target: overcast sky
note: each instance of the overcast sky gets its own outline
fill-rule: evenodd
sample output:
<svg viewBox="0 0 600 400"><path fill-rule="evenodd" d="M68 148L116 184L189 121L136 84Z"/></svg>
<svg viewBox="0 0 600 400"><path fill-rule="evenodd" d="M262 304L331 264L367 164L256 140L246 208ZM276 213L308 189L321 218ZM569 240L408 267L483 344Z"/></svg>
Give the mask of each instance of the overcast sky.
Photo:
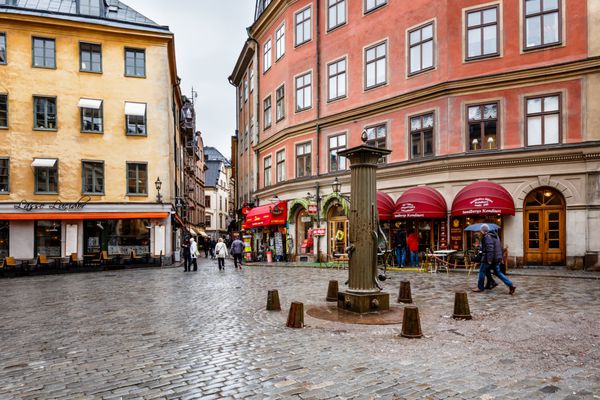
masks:
<svg viewBox="0 0 600 400"><path fill-rule="evenodd" d="M178 73L182 80L181 89L190 98L192 85L198 94L195 104L197 116L197 129L202 131L205 145L217 147L226 157L230 157L230 137L235 133L235 88L228 83L227 78L232 71L238 56L247 37L246 28L252 23L255 0L172 0L167 2L163 0L123 0L123 2L147 17L162 25L168 25L175 36Z"/></svg>

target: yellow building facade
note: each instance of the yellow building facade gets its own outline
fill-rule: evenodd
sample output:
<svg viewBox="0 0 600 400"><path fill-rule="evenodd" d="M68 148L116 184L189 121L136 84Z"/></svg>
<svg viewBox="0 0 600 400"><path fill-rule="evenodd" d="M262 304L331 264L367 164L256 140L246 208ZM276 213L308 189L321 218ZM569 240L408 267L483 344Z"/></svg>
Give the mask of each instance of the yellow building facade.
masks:
<svg viewBox="0 0 600 400"><path fill-rule="evenodd" d="M181 104L175 60L174 37L167 27L157 25L129 8L116 10L106 2L100 2L99 15L79 14L79 2L73 1L74 13L58 13L21 7L0 7L0 64L0 116L0 162L0 257L9 255L19 259L30 259L41 254L56 257L89 254L105 250L114 255L127 255L131 252L170 256L172 252L172 222L177 186L175 155L180 144L178 122Z"/></svg>

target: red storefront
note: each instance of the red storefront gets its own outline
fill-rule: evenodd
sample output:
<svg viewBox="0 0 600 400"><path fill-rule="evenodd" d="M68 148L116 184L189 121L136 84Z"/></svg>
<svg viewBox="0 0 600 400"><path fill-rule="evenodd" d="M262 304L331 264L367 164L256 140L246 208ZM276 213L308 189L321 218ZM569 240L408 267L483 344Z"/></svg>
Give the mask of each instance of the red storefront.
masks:
<svg viewBox="0 0 600 400"><path fill-rule="evenodd" d="M287 220L287 202L281 200L281 202L260 206L250 209L246 215L245 221L242 225L242 229L252 234L252 250L254 254L272 251L274 258L278 260L283 260L286 255L286 248L287 230L286 226Z"/></svg>

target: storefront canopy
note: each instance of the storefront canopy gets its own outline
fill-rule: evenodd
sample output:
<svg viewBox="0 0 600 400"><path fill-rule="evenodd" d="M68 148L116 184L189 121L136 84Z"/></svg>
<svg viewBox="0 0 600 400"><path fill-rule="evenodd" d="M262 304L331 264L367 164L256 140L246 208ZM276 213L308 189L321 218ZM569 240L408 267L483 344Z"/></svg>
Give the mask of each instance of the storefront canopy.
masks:
<svg viewBox="0 0 600 400"><path fill-rule="evenodd" d="M479 181L471 184L462 189L456 196L453 202L452 209L452 216L485 215L515 215L515 211L514 202L509 192L501 186L495 183L487 181Z"/></svg>
<svg viewBox="0 0 600 400"><path fill-rule="evenodd" d="M394 217L395 204L392 198L387 194L383 192L377 192L377 207L379 219L381 221L388 221L393 219Z"/></svg>
<svg viewBox="0 0 600 400"><path fill-rule="evenodd" d="M12 213L0 214L0 220L18 221L21 220L88 220L131 219L165 219L170 215L165 212L108 212L104 213L100 212L40 212L38 213Z"/></svg>
<svg viewBox="0 0 600 400"><path fill-rule="evenodd" d="M394 218L398 219L419 218L446 218L447 214L447 205L443 196L436 190L432 188L424 186L418 186L410 189L403 193L397 201L395 207Z"/></svg>
<svg viewBox="0 0 600 400"><path fill-rule="evenodd" d="M282 225L286 224L287 216L287 203L284 201L275 203L252 208L246 216L246 220L242 227L244 229L250 229L264 226L277 225Z"/></svg>

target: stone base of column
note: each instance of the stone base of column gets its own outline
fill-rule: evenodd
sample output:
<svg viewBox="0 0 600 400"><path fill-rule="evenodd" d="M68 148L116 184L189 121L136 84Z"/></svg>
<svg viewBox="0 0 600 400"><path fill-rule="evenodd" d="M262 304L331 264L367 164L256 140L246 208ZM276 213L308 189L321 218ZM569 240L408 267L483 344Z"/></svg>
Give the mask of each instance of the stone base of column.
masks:
<svg viewBox="0 0 600 400"><path fill-rule="evenodd" d="M338 295L338 309L340 309L360 314L387 311L390 309L389 294L384 292L362 294L346 292L340 292Z"/></svg>

